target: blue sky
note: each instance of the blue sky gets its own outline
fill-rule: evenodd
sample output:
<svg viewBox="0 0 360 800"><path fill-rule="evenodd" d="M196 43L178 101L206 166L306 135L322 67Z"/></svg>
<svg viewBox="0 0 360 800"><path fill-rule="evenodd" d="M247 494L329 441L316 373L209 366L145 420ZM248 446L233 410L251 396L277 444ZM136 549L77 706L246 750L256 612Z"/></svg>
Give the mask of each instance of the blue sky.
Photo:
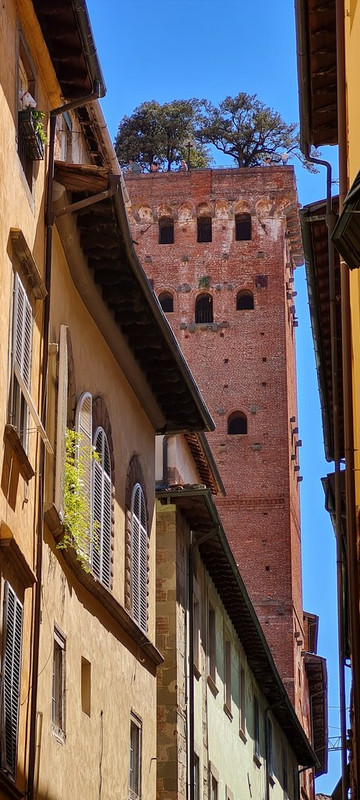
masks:
<svg viewBox="0 0 360 800"><path fill-rule="evenodd" d="M266 104L278 110L287 123L298 120L298 102L294 10L292 0L187 0L88 0L90 18L107 88L107 95L102 104L111 136L115 137L119 121L143 101L154 99L161 103L175 99L206 98L216 103L228 95L234 95L241 91L256 95ZM301 473L305 479L301 483L304 608L320 617L318 652L328 659L329 695L329 737L340 736L338 708L336 582L335 538L328 516L324 509L324 496L319 479L333 468L324 461L321 421L304 273L302 266L296 273L296 304L299 323L297 343L299 427L303 446L301 452ZM295 162L300 203L305 204L324 197L326 188L324 170L313 176ZM331 793L340 775L339 753L329 753L329 774L317 780L317 792ZM336 162L336 149L324 148L321 156ZM218 164L232 164L231 160L219 153Z"/></svg>

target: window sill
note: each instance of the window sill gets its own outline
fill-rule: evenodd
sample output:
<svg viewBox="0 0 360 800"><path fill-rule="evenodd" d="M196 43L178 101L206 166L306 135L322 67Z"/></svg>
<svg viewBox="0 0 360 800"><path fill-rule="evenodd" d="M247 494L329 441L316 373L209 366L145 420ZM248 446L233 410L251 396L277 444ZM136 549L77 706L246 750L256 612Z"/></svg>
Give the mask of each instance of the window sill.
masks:
<svg viewBox="0 0 360 800"><path fill-rule="evenodd" d="M21 273L23 277L28 283L35 299L43 300L47 295L47 290L43 281L36 263L28 246L23 233L20 228L10 228L10 234L13 248L19 262L21 269Z"/></svg>
<svg viewBox="0 0 360 800"><path fill-rule="evenodd" d="M140 628L130 615L107 588L90 572L85 572L77 558L76 550L70 546L59 551L77 579L86 590L99 601L102 606L138 646L141 652L141 657L145 656L144 662L157 666L163 662L163 657L147 636ZM56 542L61 540L63 529L58 512L54 504L50 504L45 513L45 521Z"/></svg>
<svg viewBox="0 0 360 800"><path fill-rule="evenodd" d="M231 721L233 720L233 716L230 708L227 703L224 703L223 708L224 711L227 716L230 720Z"/></svg>
<svg viewBox="0 0 360 800"><path fill-rule="evenodd" d="M36 581L36 577L28 563L15 539L11 530L7 524L2 520L0 523L0 548L6 548L6 552L8 558L15 567L20 580L25 588L32 586Z"/></svg>
<svg viewBox="0 0 360 800"><path fill-rule="evenodd" d="M245 745L247 741L247 738L245 732L243 730L239 729L239 736L244 743Z"/></svg>
<svg viewBox="0 0 360 800"><path fill-rule="evenodd" d="M253 756L253 761L255 765L259 768L261 768L262 765L260 760L258 756L255 753Z"/></svg>
<svg viewBox="0 0 360 800"><path fill-rule="evenodd" d="M201 675L201 673L197 665L195 663L193 666L193 671L194 677L198 680L200 679Z"/></svg>
<svg viewBox="0 0 360 800"><path fill-rule="evenodd" d="M275 780L272 775L269 775L269 783L272 788L275 784Z"/></svg>
<svg viewBox="0 0 360 800"><path fill-rule="evenodd" d="M210 690L214 696L215 697L216 697L219 691L213 679L209 674L207 677L207 683L210 689Z"/></svg>
<svg viewBox="0 0 360 800"><path fill-rule="evenodd" d="M4 438L9 444L17 460L20 473L24 479L28 482L35 476L35 472L21 443L16 427L10 424L5 425Z"/></svg>
<svg viewBox="0 0 360 800"><path fill-rule="evenodd" d="M52 721L52 735L55 740L61 744L65 744L66 740L66 736L65 732L54 723Z"/></svg>

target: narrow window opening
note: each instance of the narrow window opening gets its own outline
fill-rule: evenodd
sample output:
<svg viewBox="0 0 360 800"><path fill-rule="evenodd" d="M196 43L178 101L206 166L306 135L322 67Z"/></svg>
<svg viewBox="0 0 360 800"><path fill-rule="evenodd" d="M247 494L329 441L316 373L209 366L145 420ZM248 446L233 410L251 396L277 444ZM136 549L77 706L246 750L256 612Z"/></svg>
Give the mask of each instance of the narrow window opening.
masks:
<svg viewBox="0 0 360 800"><path fill-rule="evenodd" d="M253 293L249 290L243 290L238 292L236 300L236 310L254 310L254 300Z"/></svg>
<svg viewBox="0 0 360 800"><path fill-rule="evenodd" d="M52 693L52 721L55 733L63 737L65 728L65 639L57 628L54 631L53 656L53 670Z"/></svg>
<svg viewBox="0 0 360 800"><path fill-rule="evenodd" d="M197 218L197 241L201 243L212 242L212 222L211 217L207 216L202 216Z"/></svg>
<svg viewBox="0 0 360 800"><path fill-rule="evenodd" d="M247 434L247 420L246 415L241 412L236 412L230 416L228 420L228 434L235 435L242 435Z"/></svg>
<svg viewBox="0 0 360 800"><path fill-rule="evenodd" d="M170 217L162 217L159 221L159 244L174 244L174 220Z"/></svg>
<svg viewBox="0 0 360 800"><path fill-rule="evenodd" d="M240 670L239 679L240 683L239 690L239 707L240 713L239 726L241 733L245 735L246 726L245 709L245 671L243 666L240 666Z"/></svg>
<svg viewBox="0 0 360 800"><path fill-rule="evenodd" d="M205 293L198 296L196 300L195 307L195 321L197 324L206 323L213 323L213 304L212 295Z"/></svg>
<svg viewBox="0 0 360 800"><path fill-rule="evenodd" d="M90 717L91 713L91 663L86 659L82 657L81 660L81 694L82 710L86 715Z"/></svg>
<svg viewBox="0 0 360 800"><path fill-rule="evenodd" d="M208 617L208 672L210 676L214 683L216 682L216 618L215 609L209 604Z"/></svg>
<svg viewBox="0 0 360 800"><path fill-rule="evenodd" d="M140 720L132 714L130 722L130 754L129 777L129 793L131 798L135 799L141 796L141 750L142 744L141 740L142 726Z"/></svg>
<svg viewBox="0 0 360 800"><path fill-rule="evenodd" d="M251 240L252 234L251 215L248 213L238 213L235 217L235 237L236 241L240 241Z"/></svg>
<svg viewBox="0 0 360 800"><path fill-rule="evenodd" d="M229 711L231 711L231 653L231 643L229 639L225 637L224 648L224 662L225 684L225 703Z"/></svg>
<svg viewBox="0 0 360 800"><path fill-rule="evenodd" d="M174 309L173 306L173 297L171 293L167 292L162 292L159 296L159 302L161 307L165 314L166 313L172 313Z"/></svg>
<svg viewBox="0 0 360 800"><path fill-rule="evenodd" d="M260 756L260 733L259 710L259 706L258 701L256 696L254 694L253 707L253 711L254 733L254 754L258 759Z"/></svg>

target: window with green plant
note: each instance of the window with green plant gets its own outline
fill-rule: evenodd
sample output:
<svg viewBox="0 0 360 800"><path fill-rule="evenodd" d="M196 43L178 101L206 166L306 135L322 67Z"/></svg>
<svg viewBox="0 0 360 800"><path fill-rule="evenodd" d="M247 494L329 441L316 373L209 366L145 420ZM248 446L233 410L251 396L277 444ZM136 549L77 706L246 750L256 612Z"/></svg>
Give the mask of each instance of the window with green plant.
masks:
<svg viewBox="0 0 360 800"><path fill-rule="evenodd" d="M64 534L61 547L74 546L83 568L91 570L94 574L107 588L111 588L112 487L110 451L107 436L103 428L98 425L93 436L93 425L92 412L93 398L89 392L84 392L80 397L76 412L76 430L66 430L65 478L64 485Z"/></svg>

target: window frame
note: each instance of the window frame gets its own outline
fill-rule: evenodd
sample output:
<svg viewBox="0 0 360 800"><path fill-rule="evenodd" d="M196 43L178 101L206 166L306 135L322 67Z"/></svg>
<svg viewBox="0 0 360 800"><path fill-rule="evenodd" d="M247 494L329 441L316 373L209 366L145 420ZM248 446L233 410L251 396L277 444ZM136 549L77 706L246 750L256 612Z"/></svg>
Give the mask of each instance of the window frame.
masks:
<svg viewBox="0 0 360 800"><path fill-rule="evenodd" d="M29 405L26 399L25 390L30 397L33 347L34 317L33 310L25 285L18 272L14 270L12 321L11 338L11 379L10 402L10 420L16 429L19 440L25 453L28 454L29 436ZM21 381L24 387L21 388Z"/></svg>
<svg viewBox="0 0 360 800"><path fill-rule="evenodd" d="M227 434L231 436L240 436L240 437L248 435L248 430L247 417L245 413L240 411L235 411L228 416L227 423ZM235 432L230 430L231 424L236 421L241 421L245 423L246 430L242 431Z"/></svg>
<svg viewBox="0 0 360 800"><path fill-rule="evenodd" d="M162 309L165 314L174 312L174 299L173 294L169 291L165 290L161 292L160 292L158 296L158 300L160 305ZM168 301L170 305L171 303L171 308L164 308L163 304L165 300L165 302Z"/></svg>
<svg viewBox="0 0 360 800"><path fill-rule="evenodd" d="M231 717L232 699L232 647L230 635L226 628L224 627L223 647L224 653L224 709Z"/></svg>
<svg viewBox="0 0 360 800"><path fill-rule="evenodd" d="M246 738L246 688L245 669L240 659L239 666L239 733L242 738Z"/></svg>
<svg viewBox="0 0 360 800"><path fill-rule="evenodd" d="M254 296L253 292L249 289L240 289L237 294L236 299L236 311L245 311L254 310ZM246 301L251 301L247 306L246 302L241 307L240 302L242 298Z"/></svg>
<svg viewBox="0 0 360 800"><path fill-rule="evenodd" d="M213 296L208 292L202 292L198 294L195 300L195 324L213 324ZM202 303L206 298L209 303L209 313L206 308L201 308Z"/></svg>
<svg viewBox="0 0 360 800"><path fill-rule="evenodd" d="M55 624L53 638L53 659L52 682L52 710L51 714L52 726L52 732L55 737L63 742L65 741L66 701L66 638L58 626Z"/></svg>
<svg viewBox="0 0 360 800"><path fill-rule="evenodd" d="M247 212L237 212L235 215L235 241L252 241L252 221L251 214ZM241 228L243 228L245 233L250 231L250 235L240 235L241 231Z"/></svg>
<svg viewBox="0 0 360 800"><path fill-rule="evenodd" d="M253 715L254 737L254 759L260 761L261 752L260 747L260 715L259 702L256 694L254 692L253 699Z"/></svg>
<svg viewBox="0 0 360 800"><path fill-rule="evenodd" d="M130 800L137 800L137 798L141 798L142 780L142 720L133 712L131 712L130 717L129 751L129 787L128 792ZM133 768L133 759L136 758L136 769ZM136 737L135 746L134 745L134 736Z"/></svg>
<svg viewBox="0 0 360 800"><path fill-rule="evenodd" d="M175 240L174 231L174 219L169 216L161 216L158 221L159 229L158 244L161 245L174 244Z"/></svg>
<svg viewBox="0 0 360 800"><path fill-rule="evenodd" d="M208 676L216 687L217 652L216 643L216 611L210 600L208 603L208 665Z"/></svg>
<svg viewBox="0 0 360 800"><path fill-rule="evenodd" d="M97 426L93 436L93 447L100 459L93 458L92 467L92 495L91 518L91 540L90 547L91 567L94 574L106 588L111 589L111 540L112 518L112 485L110 449L106 432L102 426ZM96 519L96 509L99 501L101 506L99 515L100 519ZM101 437L101 453L98 452L97 444L99 437ZM97 530L96 523L99 525Z"/></svg>
<svg viewBox="0 0 360 800"><path fill-rule="evenodd" d="M148 594L147 590L148 574L148 521L145 494L141 484L137 482L132 486L131 498L130 560L130 602L132 617L137 624L144 633L148 633ZM135 502L135 498L137 491L139 494L139 517L135 512L134 508ZM136 533L136 522L140 530ZM141 520L145 518L145 525ZM144 562L146 565L144 569Z"/></svg>
<svg viewBox="0 0 360 800"><path fill-rule="evenodd" d="M9 582L5 580L3 585L4 601L2 623L3 627L2 634L2 662L1 667L2 675L3 697L1 716L2 727L1 742L1 769L11 778L16 779L18 743L20 708L20 700L22 665L22 641L23 619L23 605Z"/></svg>
<svg viewBox="0 0 360 800"><path fill-rule="evenodd" d="M212 218L209 214L197 216L197 243L212 243Z"/></svg>

